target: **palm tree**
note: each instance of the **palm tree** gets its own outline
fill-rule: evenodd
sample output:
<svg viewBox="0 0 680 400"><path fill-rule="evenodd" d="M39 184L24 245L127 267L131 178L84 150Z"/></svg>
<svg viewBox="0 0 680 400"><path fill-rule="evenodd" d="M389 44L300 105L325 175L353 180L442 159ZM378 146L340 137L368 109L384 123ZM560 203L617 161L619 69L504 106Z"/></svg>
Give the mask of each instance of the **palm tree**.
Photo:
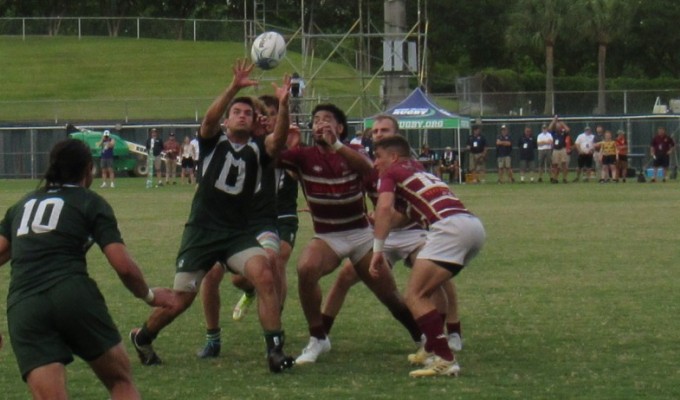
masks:
<svg viewBox="0 0 680 400"><path fill-rule="evenodd" d="M520 47L526 44L543 47L545 54L545 99L544 114L553 114L554 110L554 46L572 2L561 0L518 0L510 18L511 24L507 31L506 39L513 45Z"/></svg>
<svg viewBox="0 0 680 400"><path fill-rule="evenodd" d="M606 114L606 109L605 93L606 83L605 71L606 63L606 55L608 46L614 41L629 31L634 16L639 2L627 0L580 0L582 6L577 8L584 13L579 20L583 23L581 26L584 34L591 38L595 39L598 45L598 102L596 114Z"/></svg>

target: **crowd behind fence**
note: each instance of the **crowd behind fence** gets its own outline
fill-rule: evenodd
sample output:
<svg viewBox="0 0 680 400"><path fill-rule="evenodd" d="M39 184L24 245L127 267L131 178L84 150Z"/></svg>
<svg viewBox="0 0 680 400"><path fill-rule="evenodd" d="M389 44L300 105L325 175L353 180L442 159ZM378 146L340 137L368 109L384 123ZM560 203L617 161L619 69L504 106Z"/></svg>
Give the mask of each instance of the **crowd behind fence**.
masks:
<svg viewBox="0 0 680 400"><path fill-rule="evenodd" d="M61 125L37 125L18 127L0 127L0 179L13 178L40 178L47 165L48 152L55 143L66 137L65 127ZM606 117L596 116L564 117L563 119L570 127L573 141L586 126L594 127L600 125L615 133L620 129L627 133L630 153L640 155L631 162L631 167L640 171L648 165L651 158L649 154L649 145L658 125L666 127L669 135L678 143L680 139L680 116L664 115L649 115L630 117ZM496 171L495 142L502 124L508 126L513 142L513 168L517 169L519 164L517 142L526 127L531 127L535 136L540 132L542 124L549 123L549 118L512 117L514 118L481 118L474 122L482 125L482 133L489 145L489 151L486 162L487 171ZM79 127L102 131L106 129L119 135L125 140L143 145L147 138L149 128L156 127L161 133L161 137L166 138L172 131L180 141L185 136L193 136L199 125L195 121L181 122L162 122L127 124L90 123ZM426 144L437 154L441 154L446 147L460 148L463 160L462 167L467 169L467 156L465 148L470 131L462 130L459 144L456 132L451 130L423 131L403 131L415 152L419 152L422 145ZM350 122L350 138L364 126L359 119ZM576 155L574 151L571 156L570 168L576 167ZM309 131L305 129L302 136L309 142L310 138ZM677 166L677 157L671 157L671 162Z"/></svg>

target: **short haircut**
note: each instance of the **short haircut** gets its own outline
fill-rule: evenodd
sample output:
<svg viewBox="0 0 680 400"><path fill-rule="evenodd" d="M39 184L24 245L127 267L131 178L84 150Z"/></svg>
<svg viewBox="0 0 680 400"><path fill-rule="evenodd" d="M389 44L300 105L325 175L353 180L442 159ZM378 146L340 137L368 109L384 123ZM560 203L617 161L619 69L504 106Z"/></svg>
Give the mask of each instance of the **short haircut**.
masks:
<svg viewBox="0 0 680 400"><path fill-rule="evenodd" d="M382 149L395 152L398 156L403 157L410 157L411 151L410 145L406 139L402 136L398 135L396 135L389 137L385 138L374 144L375 149Z"/></svg>
<svg viewBox="0 0 680 400"><path fill-rule="evenodd" d="M264 103L264 104L267 108L271 107L275 109L277 113L278 112L279 104L279 102L277 98L271 95L262 95L258 97L260 101Z"/></svg>
<svg viewBox="0 0 680 400"><path fill-rule="evenodd" d="M318 111L326 111L332 113L337 123L343 126L343 131L340 135L340 140L343 141L345 140L349 132L349 127L347 122L347 118L344 112L334 104L327 103L325 104L319 104L313 109L312 114L312 120Z"/></svg>
<svg viewBox="0 0 680 400"><path fill-rule="evenodd" d="M251 97L252 101L254 110L256 114L265 116L268 114L267 111L267 107L265 103L257 97Z"/></svg>
<svg viewBox="0 0 680 400"><path fill-rule="evenodd" d="M229 104L227 108L227 117L229 113L234 104L240 103L249 105L252 109L254 115L258 112L257 111L253 98L249 96L240 96L242 97L237 97L232 100Z"/></svg>
<svg viewBox="0 0 680 400"><path fill-rule="evenodd" d="M394 117L390 115L386 114L380 114L374 118L374 123L379 121L386 120L390 120L392 123L394 127L394 133L397 134L399 133L399 124L398 120Z"/></svg>

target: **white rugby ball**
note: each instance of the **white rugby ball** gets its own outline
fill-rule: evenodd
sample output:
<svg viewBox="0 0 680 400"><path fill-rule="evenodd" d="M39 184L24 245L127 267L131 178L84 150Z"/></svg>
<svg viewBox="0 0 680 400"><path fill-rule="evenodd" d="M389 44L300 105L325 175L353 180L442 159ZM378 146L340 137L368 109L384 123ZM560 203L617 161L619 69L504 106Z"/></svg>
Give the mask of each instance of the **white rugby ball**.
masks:
<svg viewBox="0 0 680 400"><path fill-rule="evenodd" d="M251 57L253 62L260 68L266 70L273 69L278 65L285 55L286 51L286 43L282 35L276 32L270 31L259 35L254 41L251 48Z"/></svg>

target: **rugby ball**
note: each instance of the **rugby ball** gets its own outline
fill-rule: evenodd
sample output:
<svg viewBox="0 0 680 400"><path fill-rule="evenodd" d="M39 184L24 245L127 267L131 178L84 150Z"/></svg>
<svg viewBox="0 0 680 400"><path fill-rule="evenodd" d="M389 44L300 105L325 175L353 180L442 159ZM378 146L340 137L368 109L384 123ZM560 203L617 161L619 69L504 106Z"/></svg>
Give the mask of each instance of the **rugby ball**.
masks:
<svg viewBox="0 0 680 400"><path fill-rule="evenodd" d="M260 34L254 41L251 48L251 56L253 63L263 70L267 70L275 68L278 65L285 55L286 51L286 43L282 35L276 32L271 31Z"/></svg>

